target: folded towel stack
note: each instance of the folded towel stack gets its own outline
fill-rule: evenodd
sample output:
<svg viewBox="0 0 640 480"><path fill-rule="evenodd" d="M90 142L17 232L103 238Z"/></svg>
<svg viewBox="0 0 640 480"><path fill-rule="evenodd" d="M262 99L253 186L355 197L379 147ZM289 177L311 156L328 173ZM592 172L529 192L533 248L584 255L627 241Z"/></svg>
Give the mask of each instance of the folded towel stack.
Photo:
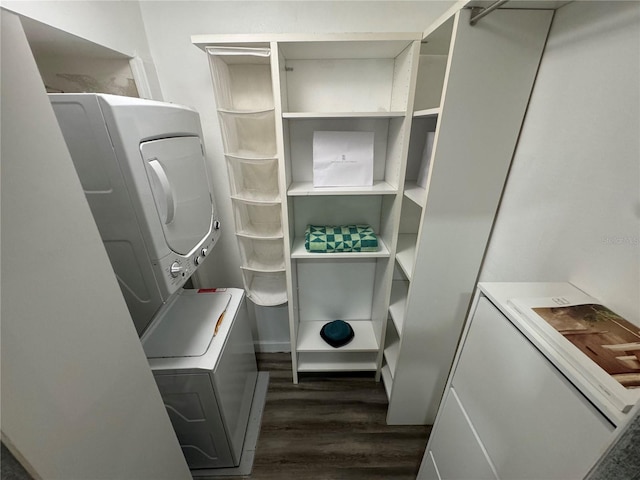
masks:
<svg viewBox="0 0 640 480"><path fill-rule="evenodd" d="M378 250L378 240L370 225L322 226L308 225L305 234L305 247L308 252L315 253L358 252L374 252Z"/></svg>

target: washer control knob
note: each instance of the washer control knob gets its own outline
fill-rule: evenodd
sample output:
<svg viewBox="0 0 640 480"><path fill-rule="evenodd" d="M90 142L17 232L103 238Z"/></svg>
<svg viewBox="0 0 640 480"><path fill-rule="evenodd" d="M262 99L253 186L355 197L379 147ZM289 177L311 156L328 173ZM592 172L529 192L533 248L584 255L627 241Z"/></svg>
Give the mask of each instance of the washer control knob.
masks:
<svg viewBox="0 0 640 480"><path fill-rule="evenodd" d="M173 278L176 278L182 273L183 269L182 265L180 265L180 263L176 261L175 263L174 261L170 267L170 273Z"/></svg>
<svg viewBox="0 0 640 480"><path fill-rule="evenodd" d="M208 253L208 248L202 248L200 253L202 257L205 257Z"/></svg>
<svg viewBox="0 0 640 480"><path fill-rule="evenodd" d="M194 257L194 263L196 266L200 265L202 261L202 257L198 255Z"/></svg>
<svg viewBox="0 0 640 480"><path fill-rule="evenodd" d="M220 222L216 220L215 222L214 220L213 226L214 230L219 230L221 226Z"/></svg>

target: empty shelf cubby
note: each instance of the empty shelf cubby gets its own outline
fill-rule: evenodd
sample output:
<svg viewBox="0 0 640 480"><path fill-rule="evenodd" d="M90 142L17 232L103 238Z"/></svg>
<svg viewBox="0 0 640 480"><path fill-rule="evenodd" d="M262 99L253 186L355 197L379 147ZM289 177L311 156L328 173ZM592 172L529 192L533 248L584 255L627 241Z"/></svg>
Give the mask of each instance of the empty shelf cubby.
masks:
<svg viewBox="0 0 640 480"><path fill-rule="evenodd" d="M260 238L282 238L281 207L280 203L253 203L234 199L233 203L235 216L236 228L236 233L241 236Z"/></svg>
<svg viewBox="0 0 640 480"><path fill-rule="evenodd" d="M284 255L283 240L279 238L275 239L261 239L242 237L238 237L241 257L243 266L253 270L269 272L282 270L285 268Z"/></svg>
<svg viewBox="0 0 640 480"><path fill-rule="evenodd" d="M259 305L266 306L273 306L282 304L287 302L286 274L284 270L276 272L265 272L257 271L242 267L243 279L246 292L250 300Z"/></svg>
<svg viewBox="0 0 640 480"><path fill-rule="evenodd" d="M239 111L246 111L265 110L274 108L270 62L270 50L266 48L220 47L211 47L207 49L210 58L210 63L216 97L219 109Z"/></svg>
<svg viewBox="0 0 640 480"><path fill-rule="evenodd" d="M278 162L277 158L264 159L250 159L226 155L232 197L250 201L254 201L275 202L280 201L280 193L278 181Z"/></svg>
<svg viewBox="0 0 640 480"><path fill-rule="evenodd" d="M274 110L270 110L248 113L242 113L219 110L219 115L225 153L234 156L248 158L272 158L276 156L275 118Z"/></svg>

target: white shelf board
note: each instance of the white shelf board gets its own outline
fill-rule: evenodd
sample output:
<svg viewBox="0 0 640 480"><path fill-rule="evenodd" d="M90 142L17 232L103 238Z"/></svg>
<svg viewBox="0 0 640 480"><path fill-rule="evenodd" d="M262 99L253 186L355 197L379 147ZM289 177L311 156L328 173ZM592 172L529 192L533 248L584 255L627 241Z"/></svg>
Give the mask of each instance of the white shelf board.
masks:
<svg viewBox="0 0 640 480"><path fill-rule="evenodd" d="M347 112L283 112L282 117L285 119L319 119L342 118L389 118L402 117L406 115L406 112L402 111L356 112L349 111Z"/></svg>
<svg viewBox="0 0 640 480"><path fill-rule="evenodd" d="M401 335L403 326L406 307L409 284L409 281L399 280L392 281L392 285L389 310L389 312L394 325L399 336Z"/></svg>
<svg viewBox="0 0 640 480"><path fill-rule="evenodd" d="M283 272L285 269L284 261L274 264L260 262L258 259L251 258L241 264L241 268L246 270L250 270L255 272L270 273L274 273Z"/></svg>
<svg viewBox="0 0 640 480"><path fill-rule="evenodd" d="M299 358L298 363L298 372L323 372L364 371L376 371L376 364L375 359L370 360L360 359L337 361L333 361L326 359L310 358Z"/></svg>
<svg viewBox="0 0 640 480"><path fill-rule="evenodd" d="M294 182L288 187L287 196L311 196L334 195L369 195L392 194L396 194L398 190L386 182L380 180L374 182L373 186L351 187L314 187L312 182Z"/></svg>
<svg viewBox="0 0 640 480"><path fill-rule="evenodd" d="M326 259L330 260L358 258L382 258L389 257L390 253L387 247L382 240L378 236L378 251L374 252L350 252L328 253L311 253L306 250L304 237L296 237L294 240L291 252L291 258L298 259Z"/></svg>
<svg viewBox="0 0 640 480"><path fill-rule="evenodd" d="M384 365L381 370L381 372L383 383L388 400L390 400L391 392L392 391L393 379L388 365Z"/></svg>
<svg viewBox="0 0 640 480"><path fill-rule="evenodd" d="M384 350L384 356L390 371L392 379L395 373L396 368L400 350L400 340L395 340L388 346Z"/></svg>
<svg viewBox="0 0 640 480"><path fill-rule="evenodd" d="M240 194L230 195L231 199L240 201L240 202L252 204L260 204L273 205L281 202L279 192L275 192L274 194L268 195L259 196L248 194L244 192Z"/></svg>
<svg viewBox="0 0 640 480"><path fill-rule="evenodd" d="M281 33L277 34L269 33L247 34L200 34L191 36L191 42L204 51L208 45L251 44L255 46L269 46L270 42L279 42L284 55L287 59L294 58L308 59L317 58L393 58L400 54L412 41L421 40L424 32L380 32L372 33Z"/></svg>
<svg viewBox="0 0 640 480"><path fill-rule="evenodd" d="M351 320L347 321L354 330L354 339L349 343L339 348L335 348L326 343L320 336L320 330L328 322L323 320L321 321L303 321L299 322L297 345L297 352L378 352L378 344L375 336L372 322L369 320ZM374 360L374 370L375 368L375 358Z"/></svg>
<svg viewBox="0 0 640 480"><path fill-rule="evenodd" d="M418 186L416 182L406 181L404 189L404 195L419 206L422 207L424 206L426 198L426 189Z"/></svg>
<svg viewBox="0 0 640 480"><path fill-rule="evenodd" d="M236 115L245 115L249 116L262 113L274 112L276 108L270 107L269 108L255 109L243 109L245 110L232 109L218 108L217 111L221 113L231 114Z"/></svg>
<svg viewBox="0 0 640 480"><path fill-rule="evenodd" d="M398 241L396 257L396 261L409 280L412 279L414 260L415 258L417 234L398 234Z"/></svg>
<svg viewBox="0 0 640 480"><path fill-rule="evenodd" d="M248 160L252 161L257 160L266 160L264 161L273 160L278 160L278 158L273 156L267 155L260 155L253 152L245 152L244 151L245 155L240 155L232 153L224 153L225 157L231 160Z"/></svg>
<svg viewBox="0 0 640 480"><path fill-rule="evenodd" d="M360 59L383 58L395 58L415 39L416 34L409 33L359 33L337 34L324 34L316 35L314 39L311 33L306 38L292 39L290 43L283 39L280 45L283 54L286 59Z"/></svg>
<svg viewBox="0 0 640 480"><path fill-rule="evenodd" d="M414 111L413 116L416 117L437 117L440 113L440 107L435 107L437 108L433 108L427 109Z"/></svg>
<svg viewBox="0 0 640 480"><path fill-rule="evenodd" d="M284 237L282 229L276 230L272 232L267 232L266 234L255 229L248 228L244 228L244 229L236 231L236 236L241 237L255 239L259 240L261 239L270 240L282 238Z"/></svg>

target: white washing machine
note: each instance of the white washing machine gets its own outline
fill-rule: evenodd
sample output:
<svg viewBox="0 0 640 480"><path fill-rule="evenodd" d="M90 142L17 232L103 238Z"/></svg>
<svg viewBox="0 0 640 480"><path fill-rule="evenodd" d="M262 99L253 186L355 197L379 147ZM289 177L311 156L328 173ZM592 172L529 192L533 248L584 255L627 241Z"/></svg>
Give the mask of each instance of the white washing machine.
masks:
<svg viewBox="0 0 640 480"><path fill-rule="evenodd" d="M192 469L234 467L239 465L257 378L257 371L252 336L248 322L243 290L229 288L208 290L182 290L162 309L142 338L142 344L187 462Z"/></svg>

